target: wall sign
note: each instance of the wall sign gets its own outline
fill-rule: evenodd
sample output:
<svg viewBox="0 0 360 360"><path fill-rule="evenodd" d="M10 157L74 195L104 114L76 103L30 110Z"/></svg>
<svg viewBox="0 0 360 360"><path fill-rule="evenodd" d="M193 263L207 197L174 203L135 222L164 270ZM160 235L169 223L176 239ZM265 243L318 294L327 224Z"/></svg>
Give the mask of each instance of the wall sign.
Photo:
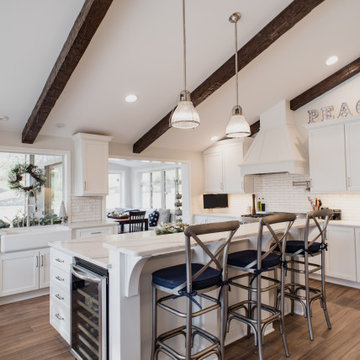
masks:
<svg viewBox="0 0 360 360"><path fill-rule="evenodd" d="M332 120L330 119L335 119L335 116L331 113L334 111L334 107L335 106L331 105L330 106L326 106L321 108L321 114L322 116L321 121ZM353 115L347 103L343 102L340 107L339 113L337 117L337 119L342 118ZM312 109L307 111L309 116L309 119L308 124L315 123L315 118L316 120L319 116L319 110L316 109ZM360 114L360 99L356 104L355 109L358 114Z"/></svg>

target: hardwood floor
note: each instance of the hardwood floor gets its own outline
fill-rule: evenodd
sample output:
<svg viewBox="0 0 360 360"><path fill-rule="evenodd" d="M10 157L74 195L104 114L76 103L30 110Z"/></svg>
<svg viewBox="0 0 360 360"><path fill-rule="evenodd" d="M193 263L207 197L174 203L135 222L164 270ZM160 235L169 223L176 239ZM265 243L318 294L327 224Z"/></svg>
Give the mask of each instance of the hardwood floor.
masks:
<svg viewBox="0 0 360 360"><path fill-rule="evenodd" d="M333 329L328 331L322 310L318 302L314 304L313 313L313 324L315 339L312 343L308 337L306 319L299 316L286 316L286 329L287 339L292 360L360 360L360 290L340 286L332 284L327 285L329 311ZM67 345L49 323L48 295L16 303L0 306L0 360L28 360L32 359L43 360L73 360ZM253 344L253 338L238 341L226 348L226 360L258 360L256 349ZM277 330L265 337L264 352L264 359L269 360L276 360L285 359L281 339Z"/></svg>

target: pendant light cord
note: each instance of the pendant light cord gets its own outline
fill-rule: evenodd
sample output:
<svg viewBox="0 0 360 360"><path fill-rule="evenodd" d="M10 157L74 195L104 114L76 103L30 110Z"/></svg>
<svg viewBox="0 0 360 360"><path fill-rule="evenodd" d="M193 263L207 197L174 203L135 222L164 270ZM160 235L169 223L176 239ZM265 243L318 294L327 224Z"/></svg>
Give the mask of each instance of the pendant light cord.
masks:
<svg viewBox="0 0 360 360"><path fill-rule="evenodd" d="M237 21L235 21L235 57L235 67L236 85L236 105L239 106L238 93L238 56L237 41L238 43L237 34Z"/></svg>
<svg viewBox="0 0 360 360"><path fill-rule="evenodd" d="M185 0L183 0L182 8L183 14L183 44L184 68L184 90L186 91L187 86L186 79L186 37L185 20Z"/></svg>

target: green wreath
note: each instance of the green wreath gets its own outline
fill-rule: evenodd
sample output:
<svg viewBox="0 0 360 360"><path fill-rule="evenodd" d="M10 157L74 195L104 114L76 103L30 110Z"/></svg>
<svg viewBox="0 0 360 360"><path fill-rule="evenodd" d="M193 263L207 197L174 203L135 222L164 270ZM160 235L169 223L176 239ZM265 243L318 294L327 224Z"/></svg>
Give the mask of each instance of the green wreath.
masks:
<svg viewBox="0 0 360 360"><path fill-rule="evenodd" d="M31 196L35 196L41 189L45 184L46 178L42 169L32 164L16 164L10 171L8 175L8 182L10 189L16 190L22 193L28 194ZM23 186L21 182L22 182L23 178L25 174L29 174L33 180L31 185L27 186Z"/></svg>

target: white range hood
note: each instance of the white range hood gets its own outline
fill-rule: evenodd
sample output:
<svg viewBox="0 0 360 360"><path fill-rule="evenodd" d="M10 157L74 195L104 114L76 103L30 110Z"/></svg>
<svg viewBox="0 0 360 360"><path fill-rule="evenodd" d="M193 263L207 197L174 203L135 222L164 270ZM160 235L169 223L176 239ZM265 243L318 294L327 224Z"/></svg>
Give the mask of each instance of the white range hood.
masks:
<svg viewBox="0 0 360 360"><path fill-rule="evenodd" d="M288 100L284 100L260 115L260 129L249 149L240 167L242 175L247 175L275 173L308 174L308 158L305 140L297 130L293 118L293 113L289 106Z"/></svg>

